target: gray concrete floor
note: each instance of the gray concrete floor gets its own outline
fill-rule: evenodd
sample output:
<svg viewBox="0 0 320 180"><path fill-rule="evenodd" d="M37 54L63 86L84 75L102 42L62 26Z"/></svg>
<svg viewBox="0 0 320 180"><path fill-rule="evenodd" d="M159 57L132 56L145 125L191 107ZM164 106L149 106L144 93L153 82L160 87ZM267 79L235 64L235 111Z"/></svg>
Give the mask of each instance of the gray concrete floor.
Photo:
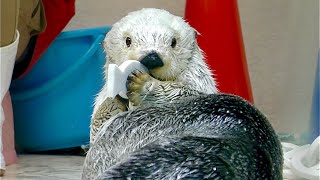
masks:
<svg viewBox="0 0 320 180"><path fill-rule="evenodd" d="M19 159L17 164L11 165L6 167L6 172L4 177L0 177L1 180L79 180L81 177L82 167L84 160L85 156L55 155L20 155Z"/></svg>

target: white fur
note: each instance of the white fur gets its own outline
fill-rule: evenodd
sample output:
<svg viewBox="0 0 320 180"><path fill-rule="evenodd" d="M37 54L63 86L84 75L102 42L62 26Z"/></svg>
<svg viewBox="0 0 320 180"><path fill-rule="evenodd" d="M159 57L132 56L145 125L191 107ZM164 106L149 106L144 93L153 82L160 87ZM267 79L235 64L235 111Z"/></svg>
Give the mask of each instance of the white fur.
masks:
<svg viewBox="0 0 320 180"><path fill-rule="evenodd" d="M151 51L156 51L160 56L164 63L164 66L150 71L154 78L163 81L169 81L182 82L186 87L205 93L209 94L218 92L215 81L212 77L212 74L205 62L201 49L199 48L195 38L197 32L185 22L181 17L175 16L164 10L149 8L129 13L128 15L115 24L104 40L105 48L107 55L107 62L105 66L105 79L107 79L107 70L108 64L113 63L119 65L128 59L139 60ZM95 100L94 114L106 98L106 83ZM127 36L131 38L132 42L131 46L127 48L126 41ZM177 42L176 47L172 48L171 43L173 38L176 38Z"/></svg>

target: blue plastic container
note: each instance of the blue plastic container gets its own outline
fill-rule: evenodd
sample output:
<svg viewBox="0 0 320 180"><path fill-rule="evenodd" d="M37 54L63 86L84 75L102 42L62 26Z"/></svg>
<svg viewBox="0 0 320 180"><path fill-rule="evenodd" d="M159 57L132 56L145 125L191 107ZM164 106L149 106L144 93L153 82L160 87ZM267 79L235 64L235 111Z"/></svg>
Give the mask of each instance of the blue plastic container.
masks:
<svg viewBox="0 0 320 180"><path fill-rule="evenodd" d="M42 151L74 147L89 143L89 128L91 115L93 108L94 97L99 91L103 84L103 66L106 60L104 51L101 43L110 27L97 28L62 32L51 45L27 75L20 79L13 81L10 88L14 112L15 132L15 138L18 149L29 152L34 151Z"/></svg>

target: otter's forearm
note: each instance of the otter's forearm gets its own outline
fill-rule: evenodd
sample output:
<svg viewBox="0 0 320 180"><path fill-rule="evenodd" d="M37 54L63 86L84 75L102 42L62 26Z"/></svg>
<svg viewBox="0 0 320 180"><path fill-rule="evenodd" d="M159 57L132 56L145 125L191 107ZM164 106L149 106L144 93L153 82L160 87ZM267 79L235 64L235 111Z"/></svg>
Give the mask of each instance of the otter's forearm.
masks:
<svg viewBox="0 0 320 180"><path fill-rule="evenodd" d="M108 98L101 104L96 112L93 116L91 120L90 131L90 143L92 143L95 139L95 137L96 135L103 123L110 119L111 117L116 115L121 112L123 112L127 110L126 104L125 104L117 97L115 98Z"/></svg>

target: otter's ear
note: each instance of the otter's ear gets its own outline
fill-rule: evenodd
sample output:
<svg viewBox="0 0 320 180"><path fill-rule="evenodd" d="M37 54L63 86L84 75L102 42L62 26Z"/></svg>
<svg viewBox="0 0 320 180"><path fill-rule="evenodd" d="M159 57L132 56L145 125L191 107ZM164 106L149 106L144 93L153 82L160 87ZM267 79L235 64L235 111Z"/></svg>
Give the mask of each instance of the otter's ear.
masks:
<svg viewBox="0 0 320 180"><path fill-rule="evenodd" d="M199 34L200 36L200 34L197 30L193 28L194 34L195 39Z"/></svg>
<svg viewBox="0 0 320 180"><path fill-rule="evenodd" d="M198 44L197 39L196 39L198 35L201 35L197 30L193 29L194 31L195 40L194 41L194 52L199 56L197 57L201 57L201 59L204 59L204 52L200 48Z"/></svg>

